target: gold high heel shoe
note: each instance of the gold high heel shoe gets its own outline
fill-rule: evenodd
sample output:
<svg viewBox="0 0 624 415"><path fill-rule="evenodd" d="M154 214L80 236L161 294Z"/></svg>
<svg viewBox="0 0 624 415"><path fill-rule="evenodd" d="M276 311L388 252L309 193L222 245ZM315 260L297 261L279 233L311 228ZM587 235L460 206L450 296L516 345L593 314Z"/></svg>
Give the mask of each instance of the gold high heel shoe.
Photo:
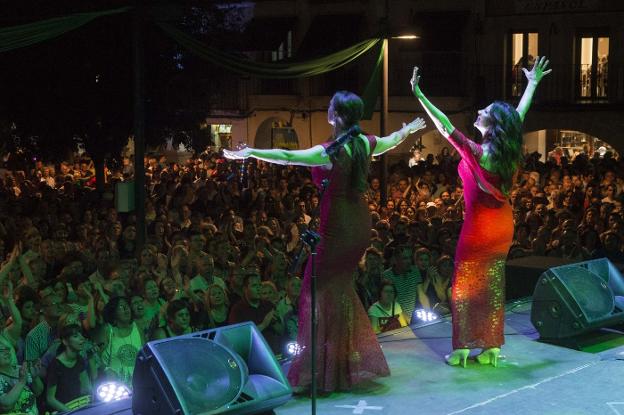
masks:
<svg viewBox="0 0 624 415"><path fill-rule="evenodd" d="M446 363L452 366L462 365L465 369L467 359L471 349L456 349L450 354L445 356Z"/></svg>
<svg viewBox="0 0 624 415"><path fill-rule="evenodd" d="M498 363L498 359L500 354L500 348L490 348L485 350L475 358L480 364L485 365L491 364L492 366L497 367Z"/></svg>

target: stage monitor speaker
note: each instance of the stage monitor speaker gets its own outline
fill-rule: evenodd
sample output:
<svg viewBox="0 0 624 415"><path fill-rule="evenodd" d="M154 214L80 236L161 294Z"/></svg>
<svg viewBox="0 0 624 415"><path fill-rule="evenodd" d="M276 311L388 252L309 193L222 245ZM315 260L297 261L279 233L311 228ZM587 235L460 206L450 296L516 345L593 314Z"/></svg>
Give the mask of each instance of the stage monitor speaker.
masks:
<svg viewBox="0 0 624 415"><path fill-rule="evenodd" d="M569 338L583 334L596 329L617 325L624 322L624 280L617 268L606 259L602 258L568 265L551 268L541 275L534 289L531 317L531 321L539 333L541 339L545 341Z"/></svg>
<svg viewBox="0 0 624 415"><path fill-rule="evenodd" d="M506 300L508 301L531 296L539 278L544 272L553 267L557 267L574 263L575 261L556 257L538 256L529 256L506 261L505 276L505 288Z"/></svg>
<svg viewBox="0 0 624 415"><path fill-rule="evenodd" d="M200 414L204 415L223 414L235 415L244 414L256 414L270 410L287 402L292 397L292 390L273 353L254 323L249 322L147 343L137 357L133 380L132 410L135 415Z"/></svg>

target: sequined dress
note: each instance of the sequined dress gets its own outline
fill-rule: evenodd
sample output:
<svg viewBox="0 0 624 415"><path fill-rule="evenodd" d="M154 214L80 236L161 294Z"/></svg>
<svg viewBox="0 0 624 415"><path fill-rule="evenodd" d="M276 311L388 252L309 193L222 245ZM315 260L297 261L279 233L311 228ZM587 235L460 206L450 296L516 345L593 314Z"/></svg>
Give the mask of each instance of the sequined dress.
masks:
<svg viewBox="0 0 624 415"><path fill-rule="evenodd" d="M513 239L513 217L511 205L500 189L500 177L484 169L479 163L483 149L456 129L448 139L463 157L457 169L464 185L465 215L456 250L451 304L453 335L452 339L453 349L462 348L481 348L500 347L504 342L505 260Z"/></svg>
<svg viewBox="0 0 624 415"><path fill-rule="evenodd" d="M318 185L327 177L330 181L320 205L320 229L321 241L317 247L316 263L318 321L317 344L317 386L319 391L329 392L337 390L347 390L359 382L381 376L388 376L390 371L366 312L355 291L354 276L357 265L370 241L371 218L363 194L353 188L350 182L351 158L343 148L334 160L331 170L316 167L312 169L314 182ZM311 262L307 261L299 306L299 323L297 343L305 348L293 362L288 374L291 385L305 387L311 385L310 355ZM376 138L370 135L369 140L371 154L376 144Z"/></svg>

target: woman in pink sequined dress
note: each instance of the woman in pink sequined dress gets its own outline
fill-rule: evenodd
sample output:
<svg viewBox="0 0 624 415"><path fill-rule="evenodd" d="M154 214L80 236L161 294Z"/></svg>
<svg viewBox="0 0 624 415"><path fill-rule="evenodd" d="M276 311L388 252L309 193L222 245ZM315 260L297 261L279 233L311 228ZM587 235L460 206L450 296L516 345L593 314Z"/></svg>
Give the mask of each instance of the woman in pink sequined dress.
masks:
<svg viewBox="0 0 624 415"><path fill-rule="evenodd" d="M522 124L538 84L552 70L547 70L548 60L538 57L531 71L523 68L528 81L526 89L517 107L498 100L480 111L474 125L483 134L482 144L475 142L456 129L447 116L428 100L420 88L418 68L414 68L411 84L413 92L439 131L459 153L462 159L457 169L464 186L465 216L456 250L451 303L453 334L453 352L446 357L447 364L465 366L471 349L482 349L476 360L481 364L497 365L500 348L504 344L505 282L505 261L512 242L514 228L512 207L509 202L509 195L522 160Z"/></svg>

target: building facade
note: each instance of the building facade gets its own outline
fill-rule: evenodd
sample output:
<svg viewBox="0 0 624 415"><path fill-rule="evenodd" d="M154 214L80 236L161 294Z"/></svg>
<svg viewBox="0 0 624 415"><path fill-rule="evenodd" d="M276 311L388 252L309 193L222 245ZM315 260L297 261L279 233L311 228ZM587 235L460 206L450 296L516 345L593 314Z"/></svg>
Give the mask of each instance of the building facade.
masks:
<svg viewBox="0 0 624 415"><path fill-rule="evenodd" d="M553 72L540 86L524 126L526 150L545 154L559 146L572 154L579 151L594 152L599 145L610 145L620 152L624 150L624 52L624 3L617 0L487 0L465 1L441 0L268 0L249 3L250 27L265 29L250 55L276 61L287 59L302 60L348 46L361 40L386 34L389 38L389 115L387 131L393 131L414 117L426 115L411 94L409 83L413 66L421 67L423 90L433 102L446 112L456 126L470 135L476 134L472 126L477 110L497 99L517 103L525 86L522 68L532 65L536 56L548 56ZM230 124L229 143L233 146L242 143L258 147L306 148L328 139L332 130L325 120L328 101L334 91L344 89L362 92L374 66L375 53L370 53L356 62L329 74L306 79L276 81L233 77L224 86L223 96L229 96L227 105L222 105L206 119L207 124ZM423 152L437 154L446 142L431 125L421 133ZM379 111L370 120L362 122L363 130L379 135ZM410 139L393 151L389 158L404 157L416 140ZM391 38L404 33L417 34L418 40L405 40Z"/></svg>

